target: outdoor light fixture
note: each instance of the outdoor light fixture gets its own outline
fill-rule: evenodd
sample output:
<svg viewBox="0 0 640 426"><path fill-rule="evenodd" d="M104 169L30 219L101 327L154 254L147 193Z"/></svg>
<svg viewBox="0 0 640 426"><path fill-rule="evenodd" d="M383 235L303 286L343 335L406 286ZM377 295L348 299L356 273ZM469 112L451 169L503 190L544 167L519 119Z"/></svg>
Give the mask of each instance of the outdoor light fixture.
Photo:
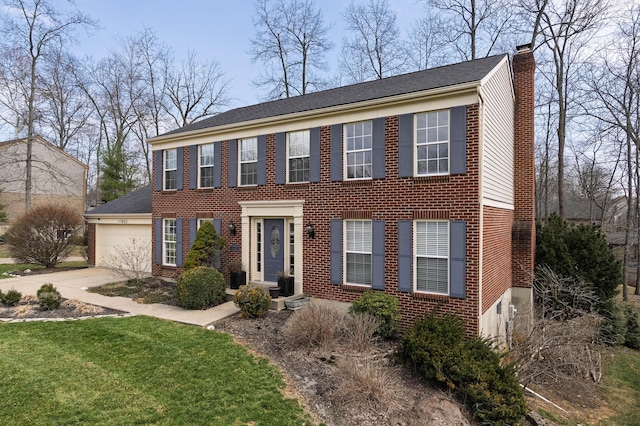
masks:
<svg viewBox="0 0 640 426"><path fill-rule="evenodd" d="M312 225L309 221L306 225L306 230L307 234L310 239L314 239L315 237L315 230Z"/></svg>
<svg viewBox="0 0 640 426"><path fill-rule="evenodd" d="M229 224L228 228L231 235L235 235L236 233L236 228L233 222L231 221Z"/></svg>

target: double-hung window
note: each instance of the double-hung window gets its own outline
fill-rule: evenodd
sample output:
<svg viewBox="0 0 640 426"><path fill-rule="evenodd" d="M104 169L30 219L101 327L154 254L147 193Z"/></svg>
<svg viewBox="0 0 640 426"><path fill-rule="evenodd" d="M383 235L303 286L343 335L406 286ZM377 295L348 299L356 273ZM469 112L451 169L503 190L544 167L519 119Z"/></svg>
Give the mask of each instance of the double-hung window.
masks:
<svg viewBox="0 0 640 426"><path fill-rule="evenodd" d="M169 149L164 151L164 190L177 190L177 149Z"/></svg>
<svg viewBox="0 0 640 426"><path fill-rule="evenodd" d="M163 264L176 266L177 233L177 223L175 218L168 219L163 219Z"/></svg>
<svg viewBox="0 0 640 426"><path fill-rule="evenodd" d="M366 121L362 122L345 124L345 137L346 175L347 179L370 179L372 176L372 121Z"/></svg>
<svg viewBox="0 0 640 426"><path fill-rule="evenodd" d="M415 224L415 261L416 291L423 292L447 295L449 294L449 221L417 221Z"/></svg>
<svg viewBox="0 0 640 426"><path fill-rule="evenodd" d="M293 132L288 133L288 147L287 151L288 163L288 183L309 182L309 166L310 144L310 134L308 130Z"/></svg>
<svg viewBox="0 0 640 426"><path fill-rule="evenodd" d="M449 110L442 110L416 114L416 175L420 176L431 175L440 175L449 173Z"/></svg>
<svg viewBox="0 0 640 426"><path fill-rule="evenodd" d="M257 185L257 165L258 161L257 142L257 138L250 138L248 139L242 139L239 141L240 161L240 185Z"/></svg>
<svg viewBox="0 0 640 426"><path fill-rule="evenodd" d="M209 188L214 186L213 182L214 170L214 145L212 144L199 145L199 188Z"/></svg>
<svg viewBox="0 0 640 426"><path fill-rule="evenodd" d="M372 251L372 222L369 220L345 220L346 236L345 254L346 260L346 282L349 284L363 285L370 286L372 281L372 269L371 265Z"/></svg>

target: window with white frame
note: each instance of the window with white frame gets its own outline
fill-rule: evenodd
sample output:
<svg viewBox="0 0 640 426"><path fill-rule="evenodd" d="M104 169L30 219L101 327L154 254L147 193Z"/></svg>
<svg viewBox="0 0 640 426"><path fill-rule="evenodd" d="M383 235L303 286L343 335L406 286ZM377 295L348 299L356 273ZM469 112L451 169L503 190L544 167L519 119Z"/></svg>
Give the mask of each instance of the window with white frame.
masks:
<svg viewBox="0 0 640 426"><path fill-rule="evenodd" d="M212 144L199 145L199 188L209 188L214 186L213 182L214 170L214 145Z"/></svg>
<svg viewBox="0 0 640 426"><path fill-rule="evenodd" d="M164 151L164 190L177 190L177 149L169 149Z"/></svg>
<svg viewBox="0 0 640 426"><path fill-rule="evenodd" d="M240 156L240 185L257 185L257 138L250 138L248 139L241 139L239 144Z"/></svg>
<svg viewBox="0 0 640 426"><path fill-rule="evenodd" d="M345 124L345 153L346 159L345 163L347 179L370 179L372 175L372 121L366 121L362 122Z"/></svg>
<svg viewBox="0 0 640 426"><path fill-rule="evenodd" d="M163 219L163 264L176 266L177 233L176 218L172 218L170 219Z"/></svg>
<svg viewBox="0 0 640 426"><path fill-rule="evenodd" d="M372 278L371 258L372 250L372 224L370 220L347 220L345 223L346 242L345 246L346 268L346 281L349 284L364 285L371 286Z"/></svg>
<svg viewBox="0 0 640 426"><path fill-rule="evenodd" d="M308 130L302 131L291 132L287 133L288 141L287 155L288 159L288 183L309 182L309 172L310 134Z"/></svg>
<svg viewBox="0 0 640 426"><path fill-rule="evenodd" d="M416 175L440 175L449 173L449 110L443 110L417 114L415 114L416 120Z"/></svg>
<svg viewBox="0 0 640 426"><path fill-rule="evenodd" d="M197 221L197 229L201 229L200 228L204 222L210 222L213 226L214 224L214 220L211 218L199 218ZM214 227L215 229L215 226Z"/></svg>
<svg viewBox="0 0 640 426"><path fill-rule="evenodd" d="M415 263L416 291L448 295L449 293L449 221L417 221L415 224Z"/></svg>

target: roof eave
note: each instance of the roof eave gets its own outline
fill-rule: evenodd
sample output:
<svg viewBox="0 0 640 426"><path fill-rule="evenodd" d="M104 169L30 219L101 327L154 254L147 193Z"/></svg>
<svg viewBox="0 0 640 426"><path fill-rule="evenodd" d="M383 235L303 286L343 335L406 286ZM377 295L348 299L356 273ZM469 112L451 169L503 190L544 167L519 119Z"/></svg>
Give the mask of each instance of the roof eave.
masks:
<svg viewBox="0 0 640 426"><path fill-rule="evenodd" d="M331 116L347 111L351 112L370 109L380 105L404 104L420 98L445 96L454 96L476 90L483 80L479 80L461 84L414 92L352 103L282 115L267 117L260 119L240 122L190 131L157 136L147 140L150 145L182 141L218 133L226 132L240 128L245 129L260 127L282 121L297 121L310 117Z"/></svg>

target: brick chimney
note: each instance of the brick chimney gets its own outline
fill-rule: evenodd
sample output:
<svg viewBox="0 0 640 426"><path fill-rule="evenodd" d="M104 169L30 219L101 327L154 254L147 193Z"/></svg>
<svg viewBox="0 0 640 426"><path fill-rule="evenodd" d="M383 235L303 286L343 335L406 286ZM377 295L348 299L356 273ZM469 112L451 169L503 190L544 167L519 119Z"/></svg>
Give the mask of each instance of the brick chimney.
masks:
<svg viewBox="0 0 640 426"><path fill-rule="evenodd" d="M515 165L514 181L515 201L514 222L512 232L512 267L513 287L531 288L533 283L535 248L535 176L534 153L534 88L535 60L530 45L522 45L517 47L517 51L512 61L515 96L514 127L514 159Z"/></svg>

